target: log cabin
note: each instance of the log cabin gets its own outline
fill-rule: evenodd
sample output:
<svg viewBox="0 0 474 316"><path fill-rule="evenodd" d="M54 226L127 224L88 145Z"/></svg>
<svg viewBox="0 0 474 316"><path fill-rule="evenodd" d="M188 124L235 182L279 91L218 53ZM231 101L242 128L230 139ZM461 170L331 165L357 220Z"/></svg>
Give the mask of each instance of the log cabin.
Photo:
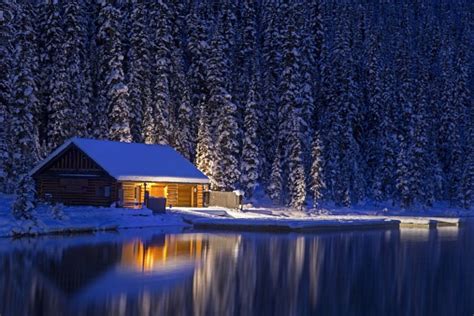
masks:
<svg viewBox="0 0 474 316"><path fill-rule="evenodd" d="M39 199L67 205L115 206L131 208L140 208L144 205L146 196L155 197L163 197L167 199L167 206L194 207L204 207L204 192L208 190L209 179L190 162L170 146L164 145L152 145L80 138L75 137L69 140L55 150L35 167L30 173L36 184L36 194Z"/></svg>

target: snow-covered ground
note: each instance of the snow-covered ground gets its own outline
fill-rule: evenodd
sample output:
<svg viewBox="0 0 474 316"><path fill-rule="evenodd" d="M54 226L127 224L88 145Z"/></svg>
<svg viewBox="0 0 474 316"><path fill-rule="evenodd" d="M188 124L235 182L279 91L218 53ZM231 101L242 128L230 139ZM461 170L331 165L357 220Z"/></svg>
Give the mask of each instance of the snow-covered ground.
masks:
<svg viewBox="0 0 474 316"><path fill-rule="evenodd" d="M13 196L0 195L0 237L19 235L27 233L34 234L46 234L106 230L130 228L161 227L165 227L175 226L186 227L190 225L185 223L180 215L176 213L155 215L149 209L135 210L120 208L86 207L63 207L64 218L60 219L54 218L50 208L46 206L39 206L35 212L36 223L15 220L11 214L10 208L14 198Z"/></svg>
<svg viewBox="0 0 474 316"><path fill-rule="evenodd" d="M349 207L340 207L336 206L332 203L324 203L316 210L311 210L304 212L297 211L284 207L275 206L262 190L258 189L255 193L254 198L249 201L243 208L246 212L267 215L287 217L305 217L309 216L334 215L344 215L357 216L361 215L374 216L405 216L428 217L474 217L474 208L468 209L453 206L443 202L437 202L431 207L419 206L415 206L405 209L391 203L378 203L370 201L363 202L358 205ZM311 206L311 201L307 204Z"/></svg>

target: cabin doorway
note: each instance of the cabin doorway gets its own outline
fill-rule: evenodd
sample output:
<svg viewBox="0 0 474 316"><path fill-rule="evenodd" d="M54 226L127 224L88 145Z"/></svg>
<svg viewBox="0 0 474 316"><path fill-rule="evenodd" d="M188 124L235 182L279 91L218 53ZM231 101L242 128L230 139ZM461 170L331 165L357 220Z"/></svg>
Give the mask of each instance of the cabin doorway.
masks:
<svg viewBox="0 0 474 316"><path fill-rule="evenodd" d="M197 186L193 185L185 184L181 184L183 185L178 185L178 201L177 206L186 207L196 207L197 205Z"/></svg>

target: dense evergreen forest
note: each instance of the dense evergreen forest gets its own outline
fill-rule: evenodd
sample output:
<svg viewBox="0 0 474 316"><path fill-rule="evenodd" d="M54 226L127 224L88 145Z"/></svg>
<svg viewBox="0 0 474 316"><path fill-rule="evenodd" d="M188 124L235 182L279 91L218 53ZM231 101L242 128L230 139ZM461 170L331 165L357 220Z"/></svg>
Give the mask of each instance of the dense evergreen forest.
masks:
<svg viewBox="0 0 474 316"><path fill-rule="evenodd" d="M348 207L368 200L410 207L418 205L429 206L438 201L465 208L474 205L474 111L472 105L472 43L473 3L467 0L397 1L330 1L308 0L281 1L249 0L100 1L76 0L36 1L0 0L0 191L24 194L30 180L26 174L36 162L72 136L172 145L211 178L214 188L220 190L243 189L250 198L256 189L264 190L275 203L298 208L316 206L324 200Z"/></svg>

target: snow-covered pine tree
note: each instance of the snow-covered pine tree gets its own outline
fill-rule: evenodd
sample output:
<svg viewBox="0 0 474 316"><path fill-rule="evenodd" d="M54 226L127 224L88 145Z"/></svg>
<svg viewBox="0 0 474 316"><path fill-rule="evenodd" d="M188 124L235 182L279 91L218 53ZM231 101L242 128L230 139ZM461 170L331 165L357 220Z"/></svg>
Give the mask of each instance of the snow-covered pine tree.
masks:
<svg viewBox="0 0 474 316"><path fill-rule="evenodd" d="M395 60L397 87L397 94L395 99L401 109L397 112L396 121L398 134L397 138L400 145L396 162L396 186L398 190L398 194L402 207L408 207L415 203L415 193L417 192L414 181L414 150L413 141L415 124L414 119L414 109L413 105L415 92L412 69L413 65L413 60L410 55L408 41L409 31L403 31L398 39L398 47ZM400 27L399 25L400 30L406 30L406 21L402 20Z"/></svg>
<svg viewBox="0 0 474 316"><path fill-rule="evenodd" d="M317 67L313 70L314 78L319 80L320 76L319 74L320 70L319 64L322 60L322 52L324 40L324 28L322 16L322 3L318 0L311 1L308 5L308 13L309 17L307 22L309 28L307 36L311 36L313 39L309 40L312 44L311 48L315 65Z"/></svg>
<svg viewBox="0 0 474 316"><path fill-rule="evenodd" d="M323 150L321 141L320 136L318 132L316 132L313 138L312 151L312 161L310 173L310 189L312 194L313 200L313 207L316 208L320 206L320 203L323 197L323 191L325 188L323 172L323 158L322 154Z"/></svg>
<svg viewBox="0 0 474 316"><path fill-rule="evenodd" d="M213 175L215 156L214 140L210 131L211 127L209 120L209 116L206 110L205 102L201 102L199 108L200 108L199 117L199 121L197 141L196 156L196 165L198 169L211 179L211 183L214 188L215 183L213 180Z"/></svg>
<svg viewBox="0 0 474 316"><path fill-rule="evenodd" d="M152 112L154 117L154 142L161 144L170 144L170 111L171 107L170 84L170 69L172 68L171 55L172 44L173 40L171 30L171 18L168 6L163 2L157 2L152 7L153 16L152 23L152 27L155 31L152 43L152 49L155 53L153 63L154 72L153 99L153 108Z"/></svg>
<svg viewBox="0 0 474 316"><path fill-rule="evenodd" d="M18 183L15 192L16 198L12 206L12 214L16 219L21 220L34 220L34 217L32 213L35 207L35 185L33 180L28 174L24 174L18 179Z"/></svg>
<svg viewBox="0 0 474 316"><path fill-rule="evenodd" d="M12 149L11 153L12 181L15 181L16 187L17 199L12 210L14 217L29 219L34 196L34 186L28 173L39 158L39 146L37 125L35 123L34 114L38 112L38 98L36 97L38 90L34 76L34 71L37 67L37 53L35 49L36 42L32 17L32 6L27 3L18 9L15 21L15 42L17 43L15 52L14 75L13 85L14 89L12 104L10 108L10 138L11 144L15 144Z"/></svg>
<svg viewBox="0 0 474 316"><path fill-rule="evenodd" d="M47 82L43 84L43 94L47 113L47 117L44 142L43 146L45 153L49 153L66 140L75 134L74 128L76 119L71 108L71 100L74 98L68 86L69 78L67 72L67 61L65 51L65 38L64 27L61 16L61 8L58 3L51 2L46 4L43 29L47 32L43 35L45 42L44 53L45 59L48 63L42 70L46 72Z"/></svg>
<svg viewBox="0 0 474 316"><path fill-rule="evenodd" d="M354 81L358 83L359 89L358 93L362 102L366 101L367 94L365 82L365 69L367 46L367 37L370 31L369 30L371 26L369 14L364 6L358 3L349 6L351 13L346 17L349 21L349 35L351 50L351 57L353 65L352 74ZM360 125L362 127L364 122L359 122L356 117L355 125ZM361 113L363 113L365 107L360 107ZM363 150L363 146L361 146L361 150Z"/></svg>
<svg viewBox="0 0 474 316"><path fill-rule="evenodd" d="M421 82L416 83L417 89L415 99L414 127L413 146L414 184L415 193L414 191L413 193L417 202L431 206L434 199L434 185L431 161L429 158L433 153L429 152L428 140L427 135L430 124L427 113L426 113L428 102L427 103L426 86ZM419 82L424 79L418 78Z"/></svg>
<svg viewBox="0 0 474 316"><path fill-rule="evenodd" d="M132 139L137 142L143 141L143 133L142 133L144 118L144 113L146 109L152 107L151 76L150 65L149 37L147 33L146 6L141 2L137 2L130 5L132 11L130 15L130 48L128 52L128 58L129 70L127 74L127 85L129 89L130 121Z"/></svg>
<svg viewBox="0 0 474 316"><path fill-rule="evenodd" d="M355 138L356 134L354 123L359 113L360 99L358 83L354 81L353 72L354 63L351 54L349 27L347 17L347 8L336 15L335 41L329 50L328 63L325 67L330 71L325 72L324 85L327 107L321 123L324 133L323 143L325 150L324 158L326 162L325 175L330 198L338 204L348 206L362 198L365 187L361 165L361 157L359 145Z"/></svg>
<svg viewBox="0 0 474 316"><path fill-rule="evenodd" d="M150 40L149 46L150 54L150 63L151 67L150 76L151 96L151 100L150 104L144 104L143 113L142 130L141 128L142 140L147 144L152 144L156 143L156 126L155 103L155 93L153 90L155 84L156 76L156 70L152 68L155 66L155 57L151 53L155 46L156 40L156 33L157 17L155 12L157 10L155 2L149 2L147 8L148 11L152 13L150 18L148 30L149 32L148 37Z"/></svg>
<svg viewBox="0 0 474 316"><path fill-rule="evenodd" d="M182 93L182 98L178 110L177 122L178 126L176 133L176 138L174 142L177 150L185 157L190 161L194 157L195 147L194 136L192 132L193 128L193 124L192 122L194 115L191 106L191 101L189 88L185 87Z"/></svg>
<svg viewBox="0 0 474 316"><path fill-rule="evenodd" d="M232 102L231 97L228 93L224 93L221 95L214 94L211 98L211 102L215 102L220 104L219 122L217 128L216 151L216 162L214 166L214 170L213 175L216 182L216 185L219 190L227 191L236 189L240 177L239 162L238 156L239 154L239 144L236 135L239 131L238 125L236 119L236 113L237 109L234 103Z"/></svg>
<svg viewBox="0 0 474 316"><path fill-rule="evenodd" d="M326 40L321 48L321 58L319 63L320 69L320 75L319 94L320 98L318 99L319 105L317 109L318 121L319 125L318 130L320 133L320 141L325 150L322 153L323 159L325 163L325 168L322 181L326 184L325 197L328 201L334 201L335 189L335 176L337 172L337 162L339 157L339 153L337 149L338 131L337 127L339 118L336 112L329 110L332 105L330 102L331 98L327 95L335 96L332 88L334 80L334 73L332 67L333 44ZM327 33L333 30L328 28ZM332 13L328 19L333 17ZM333 13L333 11L328 12Z"/></svg>
<svg viewBox="0 0 474 316"><path fill-rule="evenodd" d="M9 104L11 99L10 99L8 94L3 92L7 91L2 91L2 95L0 98L0 192L9 192L9 180L8 175L10 167L9 164L10 157L9 156L9 144L8 140L9 136L9 115L8 108L7 104ZM4 83L0 82L0 87ZM2 86L0 89L4 88L6 86ZM2 57L1 52L0 53L0 57Z"/></svg>
<svg viewBox="0 0 474 316"><path fill-rule="evenodd" d="M466 108L468 121L467 122L467 139L472 140L466 144L465 159L463 170L462 181L462 189L460 199L461 205L466 209L474 207L474 142L471 141L474 139L474 110L471 105L467 110Z"/></svg>
<svg viewBox="0 0 474 316"><path fill-rule="evenodd" d="M257 46L257 2L254 0L245 0L242 4L242 28L243 32L242 36L242 40L240 44L241 48L242 61L241 78L245 78L252 79L255 73L260 71L257 67L256 60L259 50ZM243 82L242 89L245 92L251 89L252 80L247 81ZM234 78L240 82L238 78Z"/></svg>
<svg viewBox="0 0 474 316"><path fill-rule="evenodd" d="M0 4L0 72L2 75L0 77L0 192L6 192L10 193L11 189L8 173L10 168L9 163L10 159L9 132L9 108L12 101L12 86L11 81L13 78L12 70L13 66L13 48L12 41L14 37L14 30L13 23L15 8L13 2L3 0Z"/></svg>
<svg viewBox="0 0 474 316"><path fill-rule="evenodd" d="M366 170L366 163L362 146L363 132L364 119L366 105L363 90L364 77L362 71L362 66L365 42L366 32L368 21L367 14L361 5L356 5L353 14L352 21L349 25L349 34L348 38L350 46L349 52L347 55L347 63L350 80L347 89L349 103L351 103L349 119L352 126L350 132L346 130L349 142L347 159L351 177L351 203L356 204L360 201L364 200L367 195Z"/></svg>
<svg viewBox="0 0 474 316"><path fill-rule="evenodd" d="M170 79L171 107L171 113L170 118L172 134L171 137L171 144L188 159L192 161L195 154L195 146L197 130L197 120L193 120L194 108L192 101L192 93L190 87L190 80L186 73L187 65L185 50L187 46L185 32L186 26L185 16L187 16L187 9L185 4L177 2L171 5L172 12L171 23L172 44L171 49L171 63L172 65Z"/></svg>
<svg viewBox="0 0 474 316"><path fill-rule="evenodd" d="M234 42L231 48L231 62L230 84L231 86L230 91L237 106L238 110L238 119L239 125L244 126L245 109L254 69L258 69L256 63L259 52L257 45L257 18L256 13L257 2L254 0L245 0L237 4L237 8L229 8L234 11L234 27L233 34Z"/></svg>
<svg viewBox="0 0 474 316"><path fill-rule="evenodd" d="M413 149L415 179L414 177L415 198L419 203L431 207L436 199L436 195L440 190L441 184L440 169L435 147L435 142L430 141L431 129L434 124L434 120L432 116L429 98L432 91L428 60L418 55L416 57L418 70L417 71L418 75L415 82L416 88L415 103Z"/></svg>
<svg viewBox="0 0 474 316"><path fill-rule="evenodd" d="M251 198L257 185L259 164L259 152L257 135L258 117L257 111L260 100L257 94L256 80L255 76L251 83L245 107L243 139L241 166L241 175L240 180L241 186L245 193L245 198Z"/></svg>
<svg viewBox="0 0 474 316"><path fill-rule="evenodd" d="M224 38L220 33L219 28L212 41L212 53L208 62L208 81L210 94L208 100L211 111L211 127L216 126L216 160L213 173L214 179L219 190L234 190L240 177L239 164L239 147L238 136L240 133L236 118L237 108L226 88L227 84L226 71L227 64L223 55L225 43Z"/></svg>
<svg viewBox="0 0 474 316"><path fill-rule="evenodd" d="M474 157L474 151L471 145L469 150L464 169L462 187L463 189L461 202L464 208L468 209L473 207L474 203Z"/></svg>
<svg viewBox="0 0 474 316"><path fill-rule="evenodd" d="M467 40L463 34L460 39L458 50L455 56L455 70L457 75L454 81L454 94L457 105L463 110L461 117L463 122L465 139L464 152L464 160L462 178L457 199L464 208L474 208L474 108L470 99L471 93L468 83L469 81L469 67L468 56L473 56L469 52Z"/></svg>
<svg viewBox="0 0 474 316"><path fill-rule="evenodd" d="M88 39L86 17L85 13L86 7L78 1L67 1L64 5L64 23L65 39L64 46L66 58L66 69L68 77L67 82L70 107L72 113L74 130L74 134L80 136L89 136L89 129L92 119L91 112L92 88L90 62L88 59Z"/></svg>
<svg viewBox="0 0 474 316"><path fill-rule="evenodd" d="M465 155L463 141L463 130L466 129L465 134L469 133L466 127L469 123L466 115L471 111L472 105L469 95L470 95L467 84L469 75L464 50L454 51L452 45L447 45L448 52L443 54L443 58L449 58L445 67L443 75L445 82L446 91L442 97L443 109L440 119L440 128L438 133L440 146L440 159L445 175L445 196L453 205L458 204L459 199L462 194L462 181ZM465 144L469 145L469 141Z"/></svg>
<svg viewBox="0 0 474 316"><path fill-rule="evenodd" d="M372 192L370 196L378 202L389 200L393 198L395 193L395 165L398 145L393 118L394 107L393 103L395 91L395 79L391 67L382 66L382 69L376 68L375 78L380 77L381 82L376 84L381 85L380 90L377 87L369 100L374 108L378 108L383 115L379 115L379 125L377 128L377 138L376 143L371 143L371 146L376 146L374 160L375 158L375 168L372 180L371 187ZM372 166L368 164L369 168Z"/></svg>
<svg viewBox="0 0 474 316"><path fill-rule="evenodd" d="M88 136L92 138L106 139L108 135L107 126L107 118L105 94L103 92L103 81L102 64L105 63L105 54L103 48L103 42L98 32L105 21L105 17L101 10L101 5L97 3L90 8L91 15L95 16L95 19L90 18L91 22L89 25L91 40L89 41L88 52L88 62L92 87L92 97L90 107L89 109L92 119L89 125L89 131Z"/></svg>
<svg viewBox="0 0 474 316"><path fill-rule="evenodd" d="M384 80L382 71L383 67L381 59L381 44L379 31L372 26L369 30L366 59L364 66L365 78L365 90L367 101L366 118L364 126L364 130L365 136L363 140L364 147L367 164L367 180L369 189L368 192L369 197L373 198L377 201L383 200L383 193L382 188L383 182L381 178L381 170L383 164L382 145L383 132L381 128L382 115L390 116L390 113L381 111L385 105L383 102L383 88Z"/></svg>
<svg viewBox="0 0 474 316"><path fill-rule="evenodd" d="M397 169L396 170L396 187L398 190L398 195L400 200L401 206L405 208L411 206L414 202L413 192L411 189L413 186L412 182L413 178L411 175L413 168L412 163L413 159L411 155L410 148L407 142L403 136L398 137L400 144L400 146L396 162Z"/></svg>
<svg viewBox="0 0 474 316"><path fill-rule="evenodd" d="M439 114L439 129L437 134L438 150L438 156L444 174L443 181L443 198L452 202L456 194L459 178L459 172L453 172L461 162L462 149L459 132L460 128L458 119L459 111L453 98L453 81L454 79L452 46L448 44L441 53L442 73L444 92L441 96L441 100L442 110ZM451 181L457 178L458 181Z"/></svg>
<svg viewBox="0 0 474 316"><path fill-rule="evenodd" d="M395 105L393 103L395 95L395 80L393 72L393 65L391 62L392 52L388 51L387 47L382 47L383 40L381 40L383 31L382 26L378 25L371 25L368 30L366 61L364 65L365 69L365 81L364 79L367 107L365 114L363 148L367 166L365 174L366 174L368 189L367 196L377 202L385 201L392 198L395 190L394 183L395 163L397 148L397 139L396 139L393 114ZM384 56L391 58L386 58L384 63Z"/></svg>
<svg viewBox="0 0 474 316"><path fill-rule="evenodd" d="M300 125L300 120L296 114L296 108L290 114L290 125L291 127L289 137L289 148L287 148L288 162L288 167L289 171L288 176L289 202L289 206L298 210L302 210L305 204L306 194L306 184L305 173L302 156L302 148L300 134L301 129Z"/></svg>
<svg viewBox="0 0 474 316"><path fill-rule="evenodd" d="M280 98L279 119L281 126L279 137L280 144L283 144L283 150L285 159L283 162L283 179L289 178L282 183L288 188L289 196L288 204L293 207L299 209L303 206L305 195L301 193L302 188L305 188L305 175L303 163L303 147L302 145L303 133L308 127L303 123L306 112L303 108L303 98L301 98L301 94L303 86L301 79L301 70L299 61L301 57L299 47L301 37L297 34L294 7L291 13L291 17L282 33L282 71L279 88L280 94ZM288 9L283 8L282 11L288 11Z"/></svg>
<svg viewBox="0 0 474 316"><path fill-rule="evenodd" d="M281 38L278 25L277 3L273 2L268 2L266 10L262 11L263 18L262 27L262 46L261 50L262 60L262 85L261 83L262 114L259 118L258 135L261 135L261 148L266 148L261 153L261 178L267 188L269 185L272 171L272 167L276 154L274 145L277 141L278 135L278 120L277 109L279 102L279 92L278 94L279 79L281 72L281 54L280 50L281 44ZM270 193L269 189L266 193Z"/></svg>
<svg viewBox="0 0 474 316"><path fill-rule="evenodd" d="M38 132L34 117L39 111L38 90L34 75L38 65L38 60L36 46L36 41L33 22L31 17L33 8L31 4L24 4L18 8L15 24L16 35L14 40L17 44L15 50L15 58L13 70L14 73L12 106L10 108L10 130L11 144L15 144L12 149L12 166L14 169L13 177L17 177L28 172L36 162L39 157L39 147Z"/></svg>
<svg viewBox="0 0 474 316"><path fill-rule="evenodd" d="M98 31L99 48L102 55L102 59L100 65L100 90L101 100L98 102L104 102L100 108L106 111L107 115L108 126L107 135L109 139L114 140L128 142L132 140L130 128L130 112L128 104L128 88L125 82L123 65L124 55L123 56L120 28L121 11L114 5L115 1L110 0L102 2L99 12L100 25Z"/></svg>
<svg viewBox="0 0 474 316"><path fill-rule="evenodd" d="M37 68L33 70L33 76L35 79L38 91L36 96L38 99L38 105L39 115L35 115L34 119L38 129L40 145L40 156L43 156L49 153L46 142L47 126L48 106L51 95L50 88L51 76L54 66L54 62L50 59L50 55L48 51L48 35L51 35L48 29L50 25L51 18L50 1L41 1L34 5L34 15L30 16L30 19L34 19L36 26L34 35L35 37L35 49L37 52Z"/></svg>
<svg viewBox="0 0 474 316"><path fill-rule="evenodd" d="M307 42L312 44L309 49L309 53L311 56L312 66L312 84L313 94L312 92L313 100L313 112L311 118L309 118L310 125L312 125L313 129L320 129L319 122L323 111L325 99L324 95L322 93L322 69L324 64L323 59L323 47L326 48L325 42L327 39L326 28L323 22L323 7L321 1L317 0L318 1L311 1L308 5L307 12L309 16L307 21L308 25L308 29L306 33Z"/></svg>
<svg viewBox="0 0 474 316"><path fill-rule="evenodd" d="M441 35L439 23L431 12L425 16L425 21L419 26L420 48L417 52L417 58L419 63L424 69L420 76L423 89L426 101L426 107L424 114L427 120L426 126L427 148L424 149L427 153L426 157L428 161L430 168L423 171L428 175L425 180L429 187L427 191L431 191L431 200L439 200L443 198L443 177L441 165L438 155L437 146L437 136L439 129L440 106L441 94L443 93L440 61Z"/></svg>
<svg viewBox="0 0 474 316"><path fill-rule="evenodd" d="M300 120L303 115L301 105L300 90L301 86L300 77L300 69L298 61L301 57L299 48L299 36L296 31L294 8L289 7L288 4L282 4L281 13L283 11L285 27L280 35L282 39L282 71L280 79L279 91L280 95L280 102L278 110L278 120L280 125L279 142L282 146L283 159L282 163L283 193L291 192L292 188L296 184L288 180L288 176L292 171L288 163L290 159L291 151L296 144L292 143L296 140L301 141L302 137L301 129L294 130L294 125L293 119L298 121L296 126L300 127ZM285 195L284 199L290 202ZM295 137L293 137L292 133L296 133Z"/></svg>
<svg viewBox="0 0 474 316"><path fill-rule="evenodd" d="M184 62L180 57L173 53L174 59L173 65L174 73L174 90L177 106L177 110L174 129L175 131L173 137L173 144L178 151L190 161L194 156L195 137L194 139L195 124L193 120L193 109L191 101L191 93L187 79L184 70ZM175 52L181 52L178 48Z"/></svg>
<svg viewBox="0 0 474 316"><path fill-rule="evenodd" d="M155 136L156 136L155 132L156 128L155 118L153 109L153 105L149 105L151 106L145 106L143 117L142 138L144 143L149 144L154 144L155 142Z"/></svg>
<svg viewBox="0 0 474 316"><path fill-rule="evenodd" d="M206 79L206 74L208 55L210 51L208 40L208 34L207 25L204 20L199 11L197 5L194 5L187 17L188 25L187 29L188 36L187 49L189 53L189 64L190 62L188 73L189 81L191 92L191 98L193 106L196 107L202 101L204 97L208 95Z"/></svg>
<svg viewBox="0 0 474 316"><path fill-rule="evenodd" d="M236 15L237 11L237 3L232 0L224 0L219 3L220 5L219 10L217 14L217 26L221 38L221 42L220 46L222 50L222 54L226 57L223 61L226 65L225 69L225 73L226 77L230 79L232 76L232 71L231 66L235 60L236 33L237 23L237 19ZM228 79L226 89L232 92L231 87L232 81Z"/></svg>
<svg viewBox="0 0 474 316"><path fill-rule="evenodd" d="M271 168L270 178L269 179L269 183L267 187L267 192L270 198L274 204L279 204L282 200L282 193L283 187L282 182L281 151L281 146L277 143L273 160Z"/></svg>
<svg viewBox="0 0 474 316"><path fill-rule="evenodd" d="M317 53L315 40L307 21L308 18L305 11L306 4L302 2L295 5L296 17L296 24L302 26L299 38L300 55L297 61L299 65L300 73L300 98L301 106L300 127L302 135L301 144L302 142L303 161L307 175L309 174L311 163L311 149L315 116L315 102L314 98L315 88L315 82L317 79L317 63L315 59L317 57Z"/></svg>

